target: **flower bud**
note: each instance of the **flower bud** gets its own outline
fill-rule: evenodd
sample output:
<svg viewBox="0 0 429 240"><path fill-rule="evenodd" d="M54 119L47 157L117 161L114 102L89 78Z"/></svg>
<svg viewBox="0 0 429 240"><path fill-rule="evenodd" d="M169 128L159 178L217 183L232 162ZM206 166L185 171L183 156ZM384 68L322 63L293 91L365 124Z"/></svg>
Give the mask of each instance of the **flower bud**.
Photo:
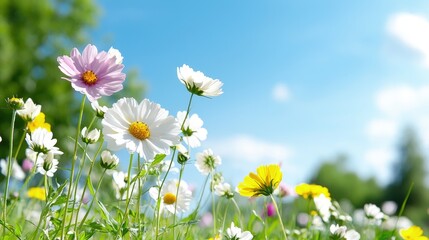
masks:
<svg viewBox="0 0 429 240"><path fill-rule="evenodd" d="M83 142L87 144L92 144L98 141L98 140L100 136L100 131L97 129L96 128L88 132L88 131L87 127L84 127L81 132L81 137Z"/></svg>
<svg viewBox="0 0 429 240"><path fill-rule="evenodd" d="M106 150L101 153L101 159L100 164L103 168L108 169L112 169L116 167L119 163L119 158L114 154L112 154L108 151Z"/></svg>
<svg viewBox="0 0 429 240"><path fill-rule="evenodd" d="M22 98L11 97L13 98L9 98L8 97L7 102L9 106L10 107L15 110L19 110L23 108L24 106L24 102Z"/></svg>

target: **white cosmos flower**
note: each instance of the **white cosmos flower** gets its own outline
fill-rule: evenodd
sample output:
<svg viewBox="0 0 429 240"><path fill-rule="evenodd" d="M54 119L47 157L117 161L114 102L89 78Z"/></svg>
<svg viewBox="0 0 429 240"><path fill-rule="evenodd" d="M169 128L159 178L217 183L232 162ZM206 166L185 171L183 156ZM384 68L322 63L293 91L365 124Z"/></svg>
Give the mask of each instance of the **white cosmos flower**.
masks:
<svg viewBox="0 0 429 240"><path fill-rule="evenodd" d="M200 172L204 175L207 175L214 170L215 170L215 168L221 164L221 158L218 156L213 154L213 151L210 149L206 149L202 153L198 153L197 152L195 165L199 172Z"/></svg>
<svg viewBox="0 0 429 240"><path fill-rule="evenodd" d="M103 168L108 169L112 169L116 167L119 163L119 159L115 154L111 154L110 151L104 150L101 154L101 159L100 163Z"/></svg>
<svg viewBox="0 0 429 240"><path fill-rule="evenodd" d="M122 98L106 111L104 118L102 121L103 129L103 133L109 149L116 151L122 148L126 148L131 153L137 152L141 157L147 160L152 160L156 154L162 153L169 155L171 146L178 144L180 139L179 135L180 131L180 127L175 118L168 115L168 111L164 109L158 104L152 102L146 99L139 103L133 98Z"/></svg>
<svg viewBox="0 0 429 240"><path fill-rule="evenodd" d="M54 173L57 171L59 162L57 161L59 160L55 159L55 156L53 152L48 152L43 159L43 161L40 161L40 160L36 162L37 170L40 174L45 175L49 177L53 177Z"/></svg>
<svg viewBox="0 0 429 240"><path fill-rule="evenodd" d="M88 144L92 144L96 142L97 142L100 136L100 130L99 130L96 128L88 132L88 131L87 127L84 127L81 132L81 137L83 142Z"/></svg>
<svg viewBox="0 0 429 240"><path fill-rule="evenodd" d="M242 230L234 225L234 222L231 222L231 226L225 231L227 232L226 236L228 240L249 240L253 239L253 235L248 231L246 231L242 232Z"/></svg>
<svg viewBox="0 0 429 240"><path fill-rule="evenodd" d="M183 123L182 131L184 136L183 138L187 145L188 145L192 148L198 147L201 145L200 141L202 141L206 140L207 136L207 131L206 129L202 127L203 123L203 122L199 117L197 114L193 114L189 119L189 117L185 119L186 115L186 111L181 111L177 113L177 119L178 123L182 126Z"/></svg>
<svg viewBox="0 0 429 240"><path fill-rule="evenodd" d="M104 118L104 115L108 108L109 107L104 106L100 106L97 100L92 102L91 101L91 106L96 113L96 116L100 118Z"/></svg>
<svg viewBox="0 0 429 240"><path fill-rule="evenodd" d="M63 154L55 145L57 141L56 139L53 139L53 133L44 128L38 128L32 132L31 135L27 133L26 136L26 141L30 149L34 151L34 152L43 153L53 152L55 154Z"/></svg>
<svg viewBox="0 0 429 240"><path fill-rule="evenodd" d="M184 212L188 210L192 199L192 193L189 189L187 183L182 180L180 183L179 189L178 187L179 183L178 180L169 180L165 182L161 190L157 187L150 188L149 193L152 198L157 201L159 194L161 203L160 207L162 210L165 209L171 213L178 212ZM176 205L176 210L175 208Z"/></svg>
<svg viewBox="0 0 429 240"><path fill-rule="evenodd" d="M108 50L108 53L106 53L112 57L115 57L116 61L114 61L118 64L122 64L123 60L123 57L119 50L116 49L112 47Z"/></svg>
<svg viewBox="0 0 429 240"><path fill-rule="evenodd" d="M199 71L195 71L187 65L184 64L182 67L177 67L177 75L179 79L186 87L188 91L194 94L201 96L208 96L206 97L215 96L220 96L223 92L221 88L223 84L220 80L216 79L215 80L209 77L206 77L203 73Z"/></svg>
<svg viewBox="0 0 429 240"><path fill-rule="evenodd" d="M12 177L18 180L24 180L25 178L25 174L20 165L14 160L13 161L12 166L12 170L11 175ZM0 162L1 173L5 176L7 176L7 160L1 159Z"/></svg>
<svg viewBox="0 0 429 240"><path fill-rule="evenodd" d="M33 121L36 116L39 115L39 114L41 110L41 105L36 105L31 98L28 98L24 105L22 109L18 110L17 109L17 114L25 121L29 122Z"/></svg>

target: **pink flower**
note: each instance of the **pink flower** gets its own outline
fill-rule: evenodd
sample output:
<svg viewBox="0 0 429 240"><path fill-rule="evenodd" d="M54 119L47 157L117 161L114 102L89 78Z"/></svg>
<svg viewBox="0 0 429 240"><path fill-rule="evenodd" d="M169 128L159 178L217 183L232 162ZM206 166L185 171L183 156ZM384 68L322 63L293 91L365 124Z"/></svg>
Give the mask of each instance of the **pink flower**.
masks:
<svg viewBox="0 0 429 240"><path fill-rule="evenodd" d="M63 77L61 78L71 82L73 88L81 93L86 95L91 102L92 102L98 99L102 96L109 96L123 89L122 83L125 79L126 75L122 72L124 65L117 61L118 56L114 54L110 54L104 51L98 52L97 48L94 45L88 44L83 51L82 54L74 47L69 56L58 57L59 69L68 77Z"/></svg>
<svg viewBox="0 0 429 240"><path fill-rule="evenodd" d="M275 208L273 203L268 203L266 209L266 215L269 217L271 217L275 215Z"/></svg>

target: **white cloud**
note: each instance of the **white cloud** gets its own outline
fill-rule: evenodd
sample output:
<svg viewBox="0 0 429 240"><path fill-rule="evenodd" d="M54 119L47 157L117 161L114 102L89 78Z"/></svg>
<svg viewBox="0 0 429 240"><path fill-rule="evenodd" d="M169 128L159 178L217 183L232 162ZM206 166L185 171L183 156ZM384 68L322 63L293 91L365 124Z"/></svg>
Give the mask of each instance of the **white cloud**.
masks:
<svg viewBox="0 0 429 240"><path fill-rule="evenodd" d="M273 87L272 91L272 95L273 99L279 102L286 102L290 97L290 92L287 86L283 83L278 83Z"/></svg>
<svg viewBox="0 0 429 240"><path fill-rule="evenodd" d="M384 113L392 116L396 116L413 109L420 103L418 102L419 96L419 91L409 86L396 86L398 87L393 87L381 90L376 96L376 103L378 108Z"/></svg>
<svg viewBox="0 0 429 240"><path fill-rule="evenodd" d="M416 14L406 13L398 13L393 16L389 19L387 26L388 31L394 36L410 48L415 50L423 55L424 64L429 68L429 21L424 17Z"/></svg>
<svg viewBox="0 0 429 240"><path fill-rule="evenodd" d="M284 162L290 158L292 151L288 146L281 144L273 142L266 141L249 136L245 135L239 135L209 143L214 152L219 155L223 158L229 158L240 164L244 162L251 163L275 163Z"/></svg>

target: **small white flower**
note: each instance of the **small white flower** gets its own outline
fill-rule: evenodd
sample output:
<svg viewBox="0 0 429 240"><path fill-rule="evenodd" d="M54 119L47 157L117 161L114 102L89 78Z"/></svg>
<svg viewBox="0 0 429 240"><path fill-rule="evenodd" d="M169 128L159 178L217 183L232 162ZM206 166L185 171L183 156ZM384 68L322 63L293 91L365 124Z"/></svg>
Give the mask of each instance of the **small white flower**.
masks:
<svg viewBox="0 0 429 240"><path fill-rule="evenodd" d="M170 180L165 182L161 190L157 187L150 188L149 193L152 198L157 201L159 194L160 200L160 204L161 210L165 209L171 213L180 212L184 212L188 210L192 199L192 193L189 189L187 183L182 180L180 183L180 187L178 180Z"/></svg>
<svg viewBox="0 0 429 240"><path fill-rule="evenodd" d="M2 142L2 139L0 135L0 142Z"/></svg>
<svg viewBox="0 0 429 240"><path fill-rule="evenodd" d="M175 118L168 115L168 111L164 109L158 104L152 102L146 99L139 103L133 98L122 98L106 111L104 118L102 121L103 129L103 133L109 149L115 151L125 147L131 153L138 153L143 158L149 161L153 160L156 154L164 154L168 155L170 152L170 147L179 143L180 139L179 135L180 131L180 127Z"/></svg>
<svg viewBox="0 0 429 240"><path fill-rule="evenodd" d="M198 153L197 152L195 165L199 172L203 174L203 175L207 175L211 172L215 170L215 168L221 164L221 158L218 156L213 154L213 151L210 149L206 149L202 153Z"/></svg>
<svg viewBox="0 0 429 240"><path fill-rule="evenodd" d="M201 96L208 96L206 97L215 96L220 96L223 92L221 88L223 83L217 79L213 80L212 78L206 77L203 73L199 71L195 71L187 65L184 64L182 67L177 68L177 75L179 79L186 87L188 91L194 94Z"/></svg>
<svg viewBox="0 0 429 240"><path fill-rule="evenodd" d="M220 196L224 196L228 198L232 198L234 195L234 194L229 183L223 182L224 183L220 183L214 186L214 191L216 195Z"/></svg>
<svg viewBox="0 0 429 240"><path fill-rule="evenodd" d="M116 198L120 200L124 200L127 199L127 189L128 181L131 181L134 176L133 175L130 179L124 172L120 171L114 171L112 177L113 175L113 184L116 191ZM131 196L137 192L135 188L136 188L136 181L130 184L130 186L128 196Z"/></svg>
<svg viewBox="0 0 429 240"><path fill-rule="evenodd" d="M359 240L360 238L360 234L354 230L347 230L347 227L345 226L340 226L337 224L333 224L330 226L330 230L331 234L335 236L345 240Z"/></svg>
<svg viewBox="0 0 429 240"><path fill-rule="evenodd" d="M324 195L325 194L321 194L318 196L314 197L314 199L313 199L317 210L324 222L328 222L331 215L331 211L330 210L333 206L331 200Z"/></svg>
<svg viewBox="0 0 429 240"><path fill-rule="evenodd" d="M18 163L14 160L13 159L11 176L16 179L21 181L25 179L25 174L24 172ZM7 176L7 160L1 159L0 162L1 173L5 176Z"/></svg>
<svg viewBox="0 0 429 240"><path fill-rule="evenodd" d="M26 141L30 149L34 151L34 152L43 153L53 152L55 154L63 154L55 145L57 141L56 139L53 139L53 133L43 128L38 128L32 132L31 135L27 133L26 136Z"/></svg>
<svg viewBox="0 0 429 240"><path fill-rule="evenodd" d="M37 115L39 115L39 114L41 110L41 105L36 105L31 98L28 98L24 105L22 109L18 110L17 109L17 114L25 121L30 122L34 120Z"/></svg>
<svg viewBox="0 0 429 240"><path fill-rule="evenodd" d="M181 111L177 113L177 119L178 123L182 126L183 139L186 143L188 145L192 148L195 148L200 146L202 141L206 140L207 136L207 131L206 129L201 126L203 126L203 122L199 117L197 114L193 114L190 118L186 116L186 111Z"/></svg>
<svg viewBox="0 0 429 240"><path fill-rule="evenodd" d="M55 156L53 152L48 152L45 156L43 160L44 161L40 161L36 162L37 170L40 174L45 175L49 177L53 177L54 173L57 171L58 165L59 164L58 160L54 158Z"/></svg>
<svg viewBox="0 0 429 240"><path fill-rule="evenodd" d="M104 118L104 115L108 108L109 107L104 106L100 106L98 102L99 101L93 101L92 103L91 101L91 106L96 113L96 116L100 118Z"/></svg>
<svg viewBox="0 0 429 240"><path fill-rule="evenodd" d="M227 233L226 238L230 240L249 240L253 239L253 235L248 231L246 231L242 232L242 230L234 225L234 222L231 222L231 226L226 231Z"/></svg>
<svg viewBox="0 0 429 240"><path fill-rule="evenodd" d="M87 144L92 144L96 142L97 142L100 136L100 130L99 130L95 128L92 130L88 132L88 131L87 127L84 127L81 132L81 137L83 142Z"/></svg>
<svg viewBox="0 0 429 240"><path fill-rule="evenodd" d="M119 159L115 154L111 154L110 151L104 150L101 154L101 159L100 163L103 168L108 169L112 169L116 167L119 163Z"/></svg>
<svg viewBox="0 0 429 240"><path fill-rule="evenodd" d="M115 57L115 63L120 64L122 64L123 60L123 56L121 55L120 51L112 47L109 49L107 54L112 57Z"/></svg>
<svg viewBox="0 0 429 240"><path fill-rule="evenodd" d="M364 206L364 210L366 218L371 221L374 221L374 224L380 224L385 215L384 215L383 211L382 213L379 207L378 207L374 204L365 204Z"/></svg>

